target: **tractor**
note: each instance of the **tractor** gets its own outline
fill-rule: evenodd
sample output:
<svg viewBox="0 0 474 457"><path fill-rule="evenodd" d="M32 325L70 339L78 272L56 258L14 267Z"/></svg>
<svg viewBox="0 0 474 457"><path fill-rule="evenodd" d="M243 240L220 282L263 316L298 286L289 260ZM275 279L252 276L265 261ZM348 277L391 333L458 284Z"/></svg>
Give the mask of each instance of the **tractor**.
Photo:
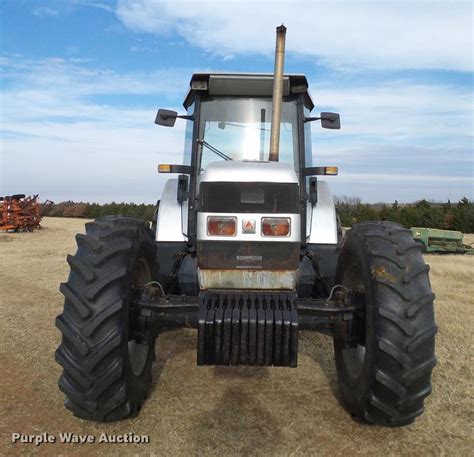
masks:
<svg viewBox="0 0 474 457"><path fill-rule="evenodd" d="M311 123L319 120L323 128L340 129L340 115L326 112L311 117L314 106L305 75L284 74L285 26L277 27L274 73L267 74L240 74L194 73L184 102L185 114L160 108L154 123L172 128L178 118L187 123L183 164L161 164L158 172L178 175L166 182L151 225L146 221L128 217L108 216L86 224L86 233L76 235L77 253L66 258L71 268L68 280L59 287L65 298L64 309L55 322L63 336L55 360L64 368L58 384L65 397L65 406L79 418L102 422L115 421L138 415L150 389L156 338L165 331L186 327L196 329L196 359L199 366L218 365L287 367L289 383L292 369L298 366L298 331L318 331L333 338L341 403L356 421L385 426L410 425L424 410L423 401L431 392L431 372L436 363L434 348L436 328L428 267L410 231L392 222L362 222L353 226L344 236L327 181L323 177L338 175L337 167L312 164Z"/></svg>

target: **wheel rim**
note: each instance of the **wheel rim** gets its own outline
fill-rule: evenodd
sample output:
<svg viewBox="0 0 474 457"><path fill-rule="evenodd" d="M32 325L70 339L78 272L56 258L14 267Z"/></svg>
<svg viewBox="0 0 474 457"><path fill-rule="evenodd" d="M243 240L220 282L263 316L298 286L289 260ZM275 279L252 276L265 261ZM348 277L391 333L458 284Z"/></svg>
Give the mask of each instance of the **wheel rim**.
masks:
<svg viewBox="0 0 474 457"><path fill-rule="evenodd" d="M349 373L350 377L355 379L359 377L365 358L365 352L366 354L365 346L358 344L356 348L351 348L343 349L343 354L344 362Z"/></svg>
<svg viewBox="0 0 474 457"><path fill-rule="evenodd" d="M138 343L134 340L130 340L128 343L128 347L130 363L132 371L135 376L138 376L142 373L147 361L149 346L148 344Z"/></svg>
<svg viewBox="0 0 474 457"><path fill-rule="evenodd" d="M150 348L149 344L138 342L133 338L128 341L128 350L131 369L135 376L139 376L143 371L147 361ZM132 287L135 288L143 286L151 281L151 275L147 260L143 257L138 260L132 274ZM130 318L131 324L133 322Z"/></svg>
<svg viewBox="0 0 474 457"><path fill-rule="evenodd" d="M366 355L366 346L365 327L366 323L365 318L365 299L356 312L361 319L360 326L361 332L360 341L356 347L346 348L342 348L342 356L348 373L351 378L356 379L359 377L363 367ZM353 262L350 266L344 273L343 281L343 285L349 289L349 290L356 291L364 290L364 286L361 269L357 263Z"/></svg>

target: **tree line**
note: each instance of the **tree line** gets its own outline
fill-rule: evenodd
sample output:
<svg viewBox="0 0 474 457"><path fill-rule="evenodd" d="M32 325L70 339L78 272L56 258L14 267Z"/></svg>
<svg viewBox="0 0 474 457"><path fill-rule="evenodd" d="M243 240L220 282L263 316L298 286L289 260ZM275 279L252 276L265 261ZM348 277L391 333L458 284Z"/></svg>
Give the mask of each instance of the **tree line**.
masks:
<svg viewBox="0 0 474 457"><path fill-rule="evenodd" d="M400 204L396 201L392 204L379 203L375 204L362 203L360 198L356 197L341 196L335 198L335 204L343 227L350 227L355 223L368 220L388 220L397 222L408 228L413 226L457 230L467 233L474 233L474 204L465 197L456 203L447 202L443 203L431 202L424 200L409 204ZM151 221L155 210L155 205L147 204L123 203L110 203L104 204L67 201L55 205L46 210L44 215L54 217L70 217L94 219L106 215L119 215L136 217Z"/></svg>
<svg viewBox="0 0 474 457"><path fill-rule="evenodd" d="M386 220L399 223L405 227L421 227L456 230L466 233L474 233L474 204L465 197L456 203L451 203L449 200L445 203L430 202L424 199L410 204L400 204L396 201L392 204L379 203L375 204L364 204L358 197L335 197L336 207L343 227L349 227L358 222L369 220Z"/></svg>
<svg viewBox="0 0 474 457"><path fill-rule="evenodd" d="M102 216L111 215L118 215L135 217L151 221L155 210L155 205L149 204L121 203L114 202L104 204L67 201L53 205L43 213L44 216L55 217L65 217L80 218L95 219Z"/></svg>

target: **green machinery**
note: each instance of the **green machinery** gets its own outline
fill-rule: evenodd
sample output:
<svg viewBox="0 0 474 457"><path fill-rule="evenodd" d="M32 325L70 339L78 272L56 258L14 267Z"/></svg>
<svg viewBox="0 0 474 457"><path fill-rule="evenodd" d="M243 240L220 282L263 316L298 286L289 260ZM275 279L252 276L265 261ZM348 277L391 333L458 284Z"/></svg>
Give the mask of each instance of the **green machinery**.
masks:
<svg viewBox="0 0 474 457"><path fill-rule="evenodd" d="M428 228L412 227L411 229L414 239L418 242L422 244L422 249L424 253L451 253L474 254L474 248L471 246L463 243L463 233L459 231L444 230Z"/></svg>

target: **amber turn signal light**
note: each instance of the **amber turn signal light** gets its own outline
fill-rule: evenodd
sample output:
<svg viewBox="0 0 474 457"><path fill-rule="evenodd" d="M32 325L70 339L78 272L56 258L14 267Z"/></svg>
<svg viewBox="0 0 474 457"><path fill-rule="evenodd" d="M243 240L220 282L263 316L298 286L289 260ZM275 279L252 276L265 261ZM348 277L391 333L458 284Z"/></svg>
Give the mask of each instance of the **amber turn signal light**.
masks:
<svg viewBox="0 0 474 457"><path fill-rule="evenodd" d="M159 164L158 167L158 173L171 173L171 165L167 164Z"/></svg>
<svg viewBox="0 0 474 457"><path fill-rule="evenodd" d="M332 166L327 166L329 167L325 167L325 174L328 175L338 175L338 167Z"/></svg>

